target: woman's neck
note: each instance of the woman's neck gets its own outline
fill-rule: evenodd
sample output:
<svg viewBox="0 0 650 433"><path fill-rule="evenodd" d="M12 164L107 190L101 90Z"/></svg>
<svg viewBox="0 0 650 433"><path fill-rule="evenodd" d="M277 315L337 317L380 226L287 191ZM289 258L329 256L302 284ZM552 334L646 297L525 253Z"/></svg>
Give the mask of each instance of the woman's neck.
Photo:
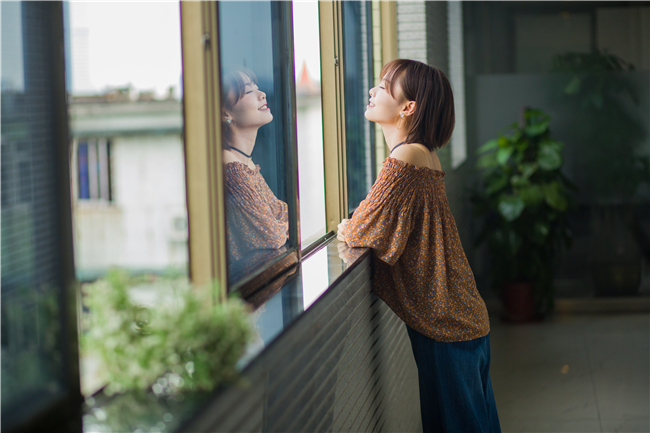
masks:
<svg viewBox="0 0 650 433"><path fill-rule="evenodd" d="M395 125L381 125L385 140L390 152L399 144L402 143L406 140L407 135L407 131L402 128L398 129Z"/></svg>
<svg viewBox="0 0 650 433"><path fill-rule="evenodd" d="M251 155L255 145L257 133L257 129L252 130L241 130L233 132L226 142L229 147L237 149L240 152L232 151L233 156L239 161L247 165L248 165L251 159L243 154Z"/></svg>

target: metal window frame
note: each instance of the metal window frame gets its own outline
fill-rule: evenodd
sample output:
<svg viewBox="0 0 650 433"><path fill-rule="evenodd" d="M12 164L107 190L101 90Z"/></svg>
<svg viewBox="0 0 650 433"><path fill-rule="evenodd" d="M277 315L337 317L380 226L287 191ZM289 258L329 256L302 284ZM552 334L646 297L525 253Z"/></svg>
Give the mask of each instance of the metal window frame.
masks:
<svg viewBox="0 0 650 433"><path fill-rule="evenodd" d="M265 264L260 269L228 287L228 266L224 176L221 148L221 77L217 2L181 2L181 24L183 67L183 96L184 139L189 238L189 262L190 278L194 284L201 286L212 285L213 301L218 302L225 300L229 292L239 292L243 298L253 293L284 269L300 262L300 241L290 248L287 253ZM288 68L282 80L289 80L287 84L293 90L289 96L293 112L289 114L292 125L287 131L289 135L288 163L297 167L297 155L295 119L295 86L292 68ZM286 39L292 35L291 29L285 29L291 22L291 3L281 2L279 15L281 36ZM289 210L299 220L299 203L298 194L288 203ZM287 180L293 190L298 191L297 171L293 171ZM293 63L293 43L280 48L288 59ZM300 239L299 224L290 226L290 239Z"/></svg>
<svg viewBox="0 0 650 433"><path fill-rule="evenodd" d="M220 94L220 68L218 22L218 6L216 2L180 2L183 63L183 96L184 139L189 236L189 274L194 284L205 285L215 282L214 301L221 302L228 294L227 244L224 184L221 149ZM348 216L347 175L344 98L342 4L338 1L319 1L320 41L326 224L326 234L322 239L331 238L341 220ZM231 288L245 296L269 281L280 272L300 262L302 256L314 251L323 244L318 240L301 252L300 243L286 254L267 264L262 269ZM373 0L373 18L378 11L381 18L381 64L397 57L396 1L379 2ZM293 74L287 74L286 78L293 87L292 95L293 101L290 160L297 168L297 156L295 114L295 86ZM292 37L291 3L287 2L281 19L284 32ZM289 204L295 215L299 216L299 193ZM288 60L293 62L293 47L282 47ZM298 172L294 171L291 180L294 191L298 191ZM299 220L297 226L289 235L300 240ZM385 152L377 151L376 158L382 160ZM381 134L377 134L377 147L382 143Z"/></svg>
<svg viewBox="0 0 650 433"><path fill-rule="evenodd" d="M221 123L220 118L220 82L219 49L217 26L217 2L180 2L183 74L183 105L185 166L189 237L188 241L189 269L190 279L197 285L208 285L214 282L213 301L217 302L225 300L227 292L225 205L223 190L223 173L220 150Z"/></svg>
<svg viewBox="0 0 650 433"><path fill-rule="evenodd" d="M348 215L347 178L344 95L343 46L342 8L340 1L320 1L319 6L320 36L321 44L321 72L323 128L324 165L325 185L326 231L336 231L338 224Z"/></svg>

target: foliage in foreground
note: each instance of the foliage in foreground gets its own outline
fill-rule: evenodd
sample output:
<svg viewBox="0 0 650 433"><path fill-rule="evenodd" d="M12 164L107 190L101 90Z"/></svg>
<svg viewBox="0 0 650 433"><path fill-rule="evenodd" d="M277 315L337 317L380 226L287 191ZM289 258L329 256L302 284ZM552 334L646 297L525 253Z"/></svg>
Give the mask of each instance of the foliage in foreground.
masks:
<svg viewBox="0 0 650 433"><path fill-rule="evenodd" d="M144 306L134 301L133 292L145 281L128 276L124 271L113 270L106 277L86 287L91 317L89 329L82 339L83 349L96 354L101 358L103 379L109 383L105 391L109 394L130 390L144 390L150 387L156 395L170 394L178 390L209 390L237 380L238 372L235 366L253 335L247 307L244 302L236 298L229 298L226 302L212 306L208 291L192 289L191 285L181 280L169 280L160 282L148 290L161 290L156 295L155 306Z"/></svg>

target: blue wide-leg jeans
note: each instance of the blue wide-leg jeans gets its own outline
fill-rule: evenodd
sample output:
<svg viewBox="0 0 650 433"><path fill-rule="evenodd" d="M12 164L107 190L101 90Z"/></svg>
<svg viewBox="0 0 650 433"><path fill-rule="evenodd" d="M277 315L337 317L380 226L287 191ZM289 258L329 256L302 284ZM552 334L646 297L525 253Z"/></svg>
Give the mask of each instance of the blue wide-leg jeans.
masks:
<svg viewBox="0 0 650 433"><path fill-rule="evenodd" d="M501 433L489 372L490 366L490 342L489 335L469 341L447 343L434 341L407 326L409 336L418 370L420 395L421 414L424 433L440 432L459 433Z"/></svg>

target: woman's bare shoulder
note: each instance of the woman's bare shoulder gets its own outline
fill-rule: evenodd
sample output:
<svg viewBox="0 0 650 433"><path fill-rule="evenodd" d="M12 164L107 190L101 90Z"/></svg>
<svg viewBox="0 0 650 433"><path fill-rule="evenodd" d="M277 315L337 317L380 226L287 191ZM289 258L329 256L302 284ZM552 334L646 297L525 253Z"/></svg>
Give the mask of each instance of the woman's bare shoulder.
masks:
<svg viewBox="0 0 650 433"><path fill-rule="evenodd" d="M405 144L394 150L394 151L390 156L398 160L406 162L413 165L417 167L425 167L429 168L429 160L426 155L422 150L427 148L423 145L411 144Z"/></svg>

